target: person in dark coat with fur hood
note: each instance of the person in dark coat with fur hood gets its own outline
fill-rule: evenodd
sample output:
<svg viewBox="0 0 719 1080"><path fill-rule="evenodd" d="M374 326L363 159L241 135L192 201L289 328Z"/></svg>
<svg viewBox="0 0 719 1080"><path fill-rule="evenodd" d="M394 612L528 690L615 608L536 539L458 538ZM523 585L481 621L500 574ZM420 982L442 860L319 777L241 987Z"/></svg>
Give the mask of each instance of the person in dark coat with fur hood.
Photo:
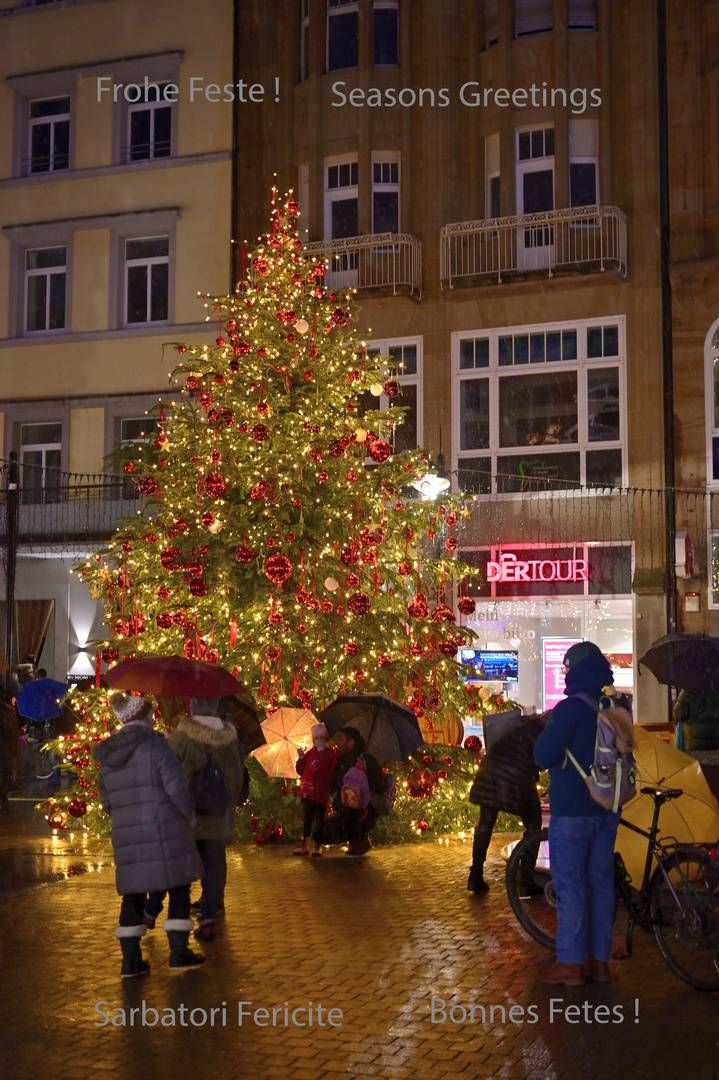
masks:
<svg viewBox="0 0 719 1080"><path fill-rule="evenodd" d="M195 816L182 770L163 736L154 730L152 705L142 697L114 694L110 700L121 727L95 747L94 757L99 766L99 788L103 809L112 817L112 840L116 871L116 888L122 899L119 924L115 932L123 952L121 975L125 978L148 973L150 964L141 957L140 939L146 931L143 921L143 911L147 892L169 890L169 917L164 923L170 946L170 969L179 970L202 964L205 958L188 949L189 931L194 927L190 917L190 884L202 874L202 866L192 834Z"/></svg>
<svg viewBox="0 0 719 1080"><path fill-rule="evenodd" d="M227 798L226 808L221 814L197 813L194 835L203 866L202 893L200 904L200 925L195 931L195 937L201 940L213 939L217 915L224 909L224 893L227 871L226 848L234 836L235 812L243 781L244 753L239 750L237 731L232 724L223 722L219 715L219 700L215 698L192 698L190 705L192 715L181 719L168 744L180 763L187 784L190 789L198 773L204 770L211 757L221 771Z"/></svg>
<svg viewBox="0 0 719 1080"><path fill-rule="evenodd" d="M534 745L545 727L550 714L544 713L524 719L519 726L497 741L484 756L476 773L469 796L471 803L480 805L480 814L473 839L473 860L466 888L478 894L485 893L489 887L484 879L483 868L491 836L500 810L518 816L523 824L526 836L540 830L542 826L541 807L536 785L540 773L534 761Z"/></svg>

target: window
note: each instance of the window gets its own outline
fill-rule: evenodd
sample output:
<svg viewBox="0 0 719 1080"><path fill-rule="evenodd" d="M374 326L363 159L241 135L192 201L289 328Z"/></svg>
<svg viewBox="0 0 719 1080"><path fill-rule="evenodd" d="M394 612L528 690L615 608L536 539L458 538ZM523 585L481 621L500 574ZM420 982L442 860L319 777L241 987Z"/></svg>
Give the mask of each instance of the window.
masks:
<svg viewBox="0 0 719 1080"><path fill-rule="evenodd" d="M26 250L25 255L25 309L24 328L27 333L55 331L64 329L66 318L66 248L61 246Z"/></svg>
<svg viewBox="0 0 719 1080"><path fill-rule="evenodd" d="M500 214L500 163L499 134L497 133L485 138L485 217L491 219L498 218Z"/></svg>
<svg viewBox="0 0 719 1080"><path fill-rule="evenodd" d="M157 436L160 429L158 418L147 416L142 417L120 418L119 423L119 440L117 444L117 449L150 446ZM136 483L131 476L123 472L122 497L126 499L132 499L139 497L139 491Z"/></svg>
<svg viewBox="0 0 719 1080"><path fill-rule="evenodd" d="M171 156L172 104L165 99L166 84L154 84L150 82L145 86L137 86L139 96L137 101L128 105L128 128L125 160L130 161L149 160Z"/></svg>
<svg viewBox="0 0 719 1080"><path fill-rule="evenodd" d="M399 25L398 0L374 0L373 9L373 66L383 66L387 67L399 65Z"/></svg>
<svg viewBox="0 0 719 1080"><path fill-rule="evenodd" d="M358 0L327 0L327 72L358 67Z"/></svg>
<svg viewBox="0 0 719 1080"><path fill-rule="evenodd" d="M36 173L64 170L69 168L70 100L69 97L53 98L29 101L29 172Z"/></svg>
<svg viewBox="0 0 719 1080"><path fill-rule="evenodd" d="M301 0L300 15L300 81L304 81L308 79L309 75L309 0Z"/></svg>
<svg viewBox="0 0 719 1080"><path fill-rule="evenodd" d="M569 120L570 179L570 206L575 207L598 205L598 124L596 120Z"/></svg>
<svg viewBox="0 0 719 1080"><path fill-rule="evenodd" d="M624 473L626 435L624 415L624 319L615 319L452 334L454 450L460 490L482 494L515 493L528 490L571 490L579 486L600 487L622 486Z"/></svg>
<svg viewBox="0 0 719 1080"><path fill-rule="evenodd" d="M484 49L489 48L498 43L498 0L484 0Z"/></svg>
<svg viewBox="0 0 719 1080"><path fill-rule="evenodd" d="M373 173L372 233L396 233L400 231L400 174L399 155L391 153L374 153L372 157Z"/></svg>
<svg viewBox="0 0 719 1080"><path fill-rule="evenodd" d="M705 375L706 426L708 442L708 452L707 473L708 483L714 486L719 485L719 325L707 337L707 345L705 351Z"/></svg>
<svg viewBox="0 0 719 1080"><path fill-rule="evenodd" d="M553 0L515 0L514 10L515 14L515 37L519 37L553 29Z"/></svg>
<svg viewBox="0 0 719 1080"><path fill-rule="evenodd" d="M325 235L327 239L339 239L357 236L359 231L358 220L358 164L356 158L326 165Z"/></svg>
<svg viewBox="0 0 719 1080"><path fill-rule="evenodd" d="M125 241L125 324L132 325L168 321L169 275L169 238L165 236L142 239L129 239Z"/></svg>
<svg viewBox="0 0 719 1080"><path fill-rule="evenodd" d="M417 338L374 340L369 343L367 353L369 366L382 366L388 377L395 378L401 385L401 394L391 401L383 392L379 399L379 409L386 409L389 405L404 407L406 411L403 424L395 429L392 440L394 451L398 453L413 449L422 444L422 386L421 377L422 355L422 338ZM377 408L377 398L372 400L372 407Z"/></svg>
<svg viewBox="0 0 719 1080"><path fill-rule="evenodd" d="M533 214L546 214L554 210L554 129L550 127L517 131L517 211L518 215ZM517 235L517 253L518 267L524 269L540 268L551 264L554 247L554 225L542 223L519 229Z"/></svg>
<svg viewBox="0 0 719 1080"><path fill-rule="evenodd" d="M23 503L58 502L60 497L62 440L62 423L35 423L21 425L21 445L20 452L22 499Z"/></svg>
<svg viewBox="0 0 719 1080"><path fill-rule="evenodd" d="M596 0L568 0L568 26L570 30L574 29L581 30L592 30L596 29Z"/></svg>

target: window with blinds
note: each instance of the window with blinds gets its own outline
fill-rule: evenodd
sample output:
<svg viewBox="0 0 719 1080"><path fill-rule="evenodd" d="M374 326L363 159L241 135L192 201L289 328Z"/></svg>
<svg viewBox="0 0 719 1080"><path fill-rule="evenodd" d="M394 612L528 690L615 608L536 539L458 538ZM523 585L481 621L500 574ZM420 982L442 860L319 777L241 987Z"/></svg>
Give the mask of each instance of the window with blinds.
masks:
<svg viewBox="0 0 719 1080"><path fill-rule="evenodd" d="M553 0L515 0L515 37L520 37L553 29Z"/></svg>
<svg viewBox="0 0 719 1080"><path fill-rule="evenodd" d="M568 0L568 29L592 30L596 29L596 0Z"/></svg>
<svg viewBox="0 0 719 1080"><path fill-rule="evenodd" d="M498 43L498 0L484 0L484 49L489 48Z"/></svg>

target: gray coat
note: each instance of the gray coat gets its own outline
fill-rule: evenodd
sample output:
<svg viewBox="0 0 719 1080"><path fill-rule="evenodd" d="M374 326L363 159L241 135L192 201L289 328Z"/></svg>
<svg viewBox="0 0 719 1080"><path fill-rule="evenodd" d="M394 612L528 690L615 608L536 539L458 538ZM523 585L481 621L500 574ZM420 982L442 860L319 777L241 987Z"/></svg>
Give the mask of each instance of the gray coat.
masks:
<svg viewBox="0 0 719 1080"><path fill-rule="evenodd" d="M112 839L116 870L116 888L120 895L164 890L189 883L201 877L203 870L192 834L194 812L181 767L163 736L140 722L130 722L96 747L94 756L99 765L99 787L103 808L112 816Z"/></svg>

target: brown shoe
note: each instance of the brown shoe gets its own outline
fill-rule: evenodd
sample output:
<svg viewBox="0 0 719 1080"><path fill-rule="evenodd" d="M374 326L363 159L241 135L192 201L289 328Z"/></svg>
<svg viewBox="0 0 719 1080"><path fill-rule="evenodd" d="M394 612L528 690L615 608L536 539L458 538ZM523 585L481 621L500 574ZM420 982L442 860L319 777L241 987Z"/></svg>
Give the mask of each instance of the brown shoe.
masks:
<svg viewBox="0 0 719 1080"><path fill-rule="evenodd" d="M547 984L573 986L582 986L585 982L582 964L568 964L556 962L548 965L546 961L537 971L537 976L540 981Z"/></svg>
<svg viewBox="0 0 719 1080"><path fill-rule="evenodd" d="M615 981L616 977L610 968L609 963L590 958L588 966L588 977L595 983L607 983Z"/></svg>

